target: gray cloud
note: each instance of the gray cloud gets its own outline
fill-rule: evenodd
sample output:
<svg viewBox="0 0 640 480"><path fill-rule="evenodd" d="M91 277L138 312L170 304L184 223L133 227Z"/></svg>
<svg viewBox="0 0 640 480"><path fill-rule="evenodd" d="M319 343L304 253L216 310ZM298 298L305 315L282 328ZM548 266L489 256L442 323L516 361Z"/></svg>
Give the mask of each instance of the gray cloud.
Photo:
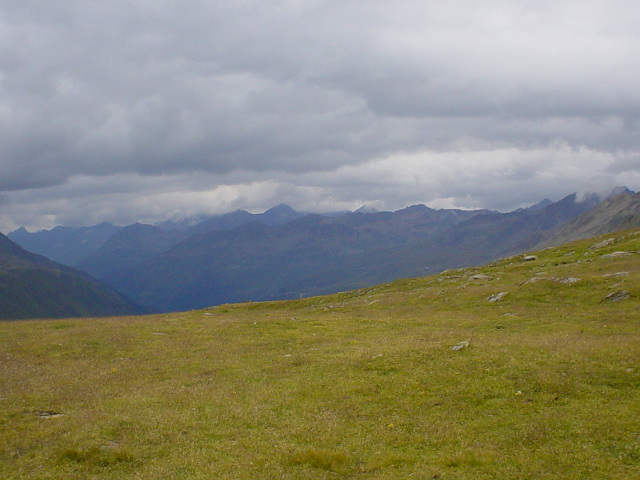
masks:
<svg viewBox="0 0 640 480"><path fill-rule="evenodd" d="M153 188L169 188L185 213L203 210L212 197L219 203L207 207L268 207L267 202L289 201L316 208L351 206L359 201L399 207L416 201L507 208L580 189L598 175L640 187L635 159L640 151L640 89L636 80L640 73L640 3L522 1L384 2L377 0L345 2L300 0L225 2L159 0L155 2L61 0L56 2L0 0L0 190L14 200L3 206L4 225L92 219L91 208L75 210L64 200L75 196L82 181L93 188L78 199L102 212L113 220L162 216L147 204L160 193ZM111 187L124 182L128 208L119 208ZM502 158L509 151L498 172L492 170L492 155ZM45 197L58 210L44 213ZM207 185L193 188L198 179L207 179Z"/></svg>
<svg viewBox="0 0 640 480"><path fill-rule="evenodd" d="M631 157L616 158L606 169L606 171L613 174L625 174L629 173L631 174L635 173L637 175L640 171L640 155L629 156Z"/></svg>

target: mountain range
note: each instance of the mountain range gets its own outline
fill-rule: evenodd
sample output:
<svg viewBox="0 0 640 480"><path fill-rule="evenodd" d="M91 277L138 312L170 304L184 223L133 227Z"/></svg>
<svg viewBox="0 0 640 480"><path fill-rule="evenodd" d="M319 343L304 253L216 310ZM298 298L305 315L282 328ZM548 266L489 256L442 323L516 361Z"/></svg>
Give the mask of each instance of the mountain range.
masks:
<svg viewBox="0 0 640 480"><path fill-rule="evenodd" d="M8 238L17 243L28 251L42 255L50 259L65 265L74 266L102 245L121 228L110 223L105 222L94 226L77 228L73 227L57 226L50 230L46 230L30 233L23 227L9 233Z"/></svg>
<svg viewBox="0 0 640 480"><path fill-rule="evenodd" d="M74 230L64 227L30 234L23 229L10 233L9 237L53 258L69 260L68 251L83 252L72 258L72 264L109 285L149 311L177 311L235 302L297 298L358 288L408 277L421 276L452 268L477 265L540 246L562 243L573 238L633 226L638 220L640 196L622 187L612 197L604 199L595 194L582 197L572 194L556 202L546 199L530 207L506 213L484 210L433 209L418 204L393 212L350 212L338 215L302 214L285 205L279 205L261 214L239 211L212 217L194 223L169 221L156 225L135 224L123 228L105 224ZM51 235L66 234L67 242L51 242ZM104 232L110 229L114 232L109 237Z"/></svg>
<svg viewBox="0 0 640 480"><path fill-rule="evenodd" d="M162 310L182 310L215 304L253 300L269 300L307 296L346 288L355 282L360 285L369 284L369 280L360 278L360 272L344 269L353 259L365 256L375 263L372 253L382 249L398 248L443 231L478 214L456 210L434 210L424 206L414 206L399 211L368 214L356 213L334 217L307 215L286 223L275 225L253 222L228 231L213 231L192 236L172 247L162 254L122 270L109 272L101 278L143 305Z"/></svg>

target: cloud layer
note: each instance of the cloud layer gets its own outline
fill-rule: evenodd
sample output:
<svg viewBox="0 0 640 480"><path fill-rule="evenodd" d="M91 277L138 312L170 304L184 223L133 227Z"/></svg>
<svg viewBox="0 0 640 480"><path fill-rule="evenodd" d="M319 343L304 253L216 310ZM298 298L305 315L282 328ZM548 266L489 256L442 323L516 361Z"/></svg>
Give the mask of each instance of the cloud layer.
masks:
<svg viewBox="0 0 640 480"><path fill-rule="evenodd" d="M18 226L47 227L58 223L83 224L105 220L122 223L241 208L261 210L281 201L308 210L352 208L364 203L391 209L418 202L435 205L508 209L594 185L622 183L640 189L640 62L640 6L637 2L571 1L401 2L310 0L204 2L110 0L0 1L0 230Z"/></svg>

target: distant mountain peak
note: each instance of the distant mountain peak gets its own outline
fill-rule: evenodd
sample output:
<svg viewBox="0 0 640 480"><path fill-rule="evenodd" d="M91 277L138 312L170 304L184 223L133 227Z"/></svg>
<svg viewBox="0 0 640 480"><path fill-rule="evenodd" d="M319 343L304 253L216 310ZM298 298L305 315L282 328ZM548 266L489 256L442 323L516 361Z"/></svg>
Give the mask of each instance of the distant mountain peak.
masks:
<svg viewBox="0 0 640 480"><path fill-rule="evenodd" d="M287 204L282 203L274 206L265 211L264 213L273 212L295 212L295 210Z"/></svg>
<svg viewBox="0 0 640 480"><path fill-rule="evenodd" d="M589 187L576 192L576 202L590 201L594 201L598 203L621 194L633 194L634 192L625 186L619 186L613 187L610 186L606 187Z"/></svg>
<svg viewBox="0 0 640 480"><path fill-rule="evenodd" d="M353 213L377 213L378 211L373 207L363 204L362 206L355 210L354 211Z"/></svg>
<svg viewBox="0 0 640 480"><path fill-rule="evenodd" d="M255 215L255 219L265 224L272 225L280 224L295 220L303 216L303 214L298 212L286 204L279 204L258 215Z"/></svg>
<svg viewBox="0 0 640 480"><path fill-rule="evenodd" d="M425 212L433 209L423 204L414 204L397 211L407 213L411 212Z"/></svg>
<svg viewBox="0 0 640 480"><path fill-rule="evenodd" d="M611 192L608 196L607 198L609 198L617 196L621 194L632 194L636 193L628 188L629 187L623 186L616 186Z"/></svg>

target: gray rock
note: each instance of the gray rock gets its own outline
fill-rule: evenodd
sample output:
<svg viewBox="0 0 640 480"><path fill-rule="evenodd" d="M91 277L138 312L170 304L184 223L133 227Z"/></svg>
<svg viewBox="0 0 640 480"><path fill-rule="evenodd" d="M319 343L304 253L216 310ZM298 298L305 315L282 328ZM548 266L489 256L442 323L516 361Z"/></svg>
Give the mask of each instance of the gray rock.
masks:
<svg viewBox="0 0 640 480"><path fill-rule="evenodd" d="M531 284L529 283L534 283L542 281L547 281L551 280L549 278L541 277L533 277L520 284L522 285Z"/></svg>
<svg viewBox="0 0 640 480"><path fill-rule="evenodd" d="M522 259L524 262L533 261L538 259L538 257L534 255L524 255Z"/></svg>
<svg viewBox="0 0 640 480"><path fill-rule="evenodd" d="M568 278L563 278L558 281L559 283L566 284L571 284L576 283L581 281L581 279L576 277L566 277Z"/></svg>
<svg viewBox="0 0 640 480"><path fill-rule="evenodd" d="M492 295L486 299L490 302L498 302L502 300L507 294L507 292L499 292L499 293Z"/></svg>
<svg viewBox="0 0 640 480"><path fill-rule="evenodd" d="M625 277L629 275L629 272L621 271L622 272L617 272L609 274L602 275L603 278L618 278Z"/></svg>
<svg viewBox="0 0 640 480"><path fill-rule="evenodd" d="M588 249L590 250L603 248L612 244L616 240L613 238L609 238L593 245Z"/></svg>
<svg viewBox="0 0 640 480"><path fill-rule="evenodd" d="M624 290L620 290L620 291L613 292L608 295L603 299L606 301L619 301L628 299L630 297L630 293L628 291Z"/></svg>
<svg viewBox="0 0 640 480"><path fill-rule="evenodd" d="M469 346L469 341L463 341L451 347L451 350L456 351L464 348Z"/></svg>
<svg viewBox="0 0 640 480"><path fill-rule="evenodd" d="M611 258L622 257L632 255L632 252L624 251L617 251L601 256L604 258Z"/></svg>
<svg viewBox="0 0 640 480"><path fill-rule="evenodd" d="M489 276L485 274L478 274L471 276L471 279L474 280L492 280L493 277Z"/></svg>

